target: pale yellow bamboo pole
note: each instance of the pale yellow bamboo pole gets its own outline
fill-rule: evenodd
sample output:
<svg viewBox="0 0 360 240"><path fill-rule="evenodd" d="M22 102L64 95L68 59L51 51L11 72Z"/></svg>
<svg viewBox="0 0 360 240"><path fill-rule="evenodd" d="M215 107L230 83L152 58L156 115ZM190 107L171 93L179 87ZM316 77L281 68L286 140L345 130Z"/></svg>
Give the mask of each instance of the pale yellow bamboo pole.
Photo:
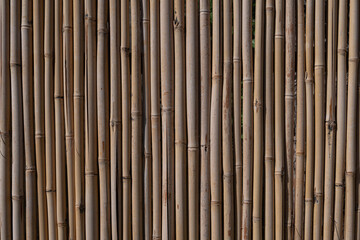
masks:
<svg viewBox="0 0 360 240"><path fill-rule="evenodd" d="M24 126L25 163L25 191L26 229L25 227L26 235L26 239L37 239L37 219L36 186L36 174L34 140L34 120L33 89L33 38L32 34L33 30L32 7L32 1L26 0L22 0L21 35L22 73L23 106Z"/></svg>
<svg viewBox="0 0 360 240"><path fill-rule="evenodd" d="M304 202L304 180L305 146L305 76L305 52L304 9L304 0L298 0L297 3L297 80L296 107L297 111L296 116L296 166L295 193L295 205L294 212L295 216L294 235L295 240L303 240L303 230Z"/></svg>
<svg viewBox="0 0 360 240"><path fill-rule="evenodd" d="M336 163L335 167L336 171L335 176L335 193L334 220L333 239L338 240L343 239L343 225L344 193L345 158L346 144L346 113L347 105L346 101L347 91L346 87L347 81L347 75L346 71L347 67L347 60L346 56L347 46L348 12L348 0L341 0L339 6L339 17L338 21L339 25L338 37L337 56L337 106L336 119L337 123L336 134Z"/></svg>
<svg viewBox="0 0 360 240"><path fill-rule="evenodd" d="M241 108L242 96L241 92L242 62L241 39L242 39L241 32L242 14L241 10L242 6L242 2L239 0L235 0L233 3L233 10L234 14L233 21L234 34L233 41L233 84L234 118L234 141L235 179L235 186L234 203L235 209L234 214L234 239L241 240L242 213L242 189L243 185L242 178L242 146L241 131L242 119ZM201 168L201 177L203 174ZM201 62L202 56L200 60Z"/></svg>
<svg viewBox="0 0 360 240"><path fill-rule="evenodd" d="M10 1L5 0L0 2L1 34L1 41L0 52L1 54L0 67L0 135L1 139L0 144L0 188L2 189L0 193L0 219L1 223L0 228L0 239L12 239L11 230L12 225L11 214L11 137L11 113L11 92L10 69L10 18Z"/></svg>
<svg viewBox="0 0 360 240"><path fill-rule="evenodd" d="M64 88L64 108L65 126L66 148L66 157L67 179L67 192L68 214L68 233L69 239L75 239L75 174L74 129L74 103L73 99L74 91L74 64L73 59L74 55L73 44L73 5L71 0L63 0L62 4L63 10L63 21L62 25L63 37L63 66L62 64L63 75L62 73Z"/></svg>
<svg viewBox="0 0 360 240"><path fill-rule="evenodd" d="M85 156L85 127L84 92L84 48L85 50L84 43L85 40L84 35L84 0L74 0L73 4L74 40L74 90L73 94L74 112L74 153L75 197L75 225L76 239L85 239L85 216L84 212L85 202L84 164Z"/></svg>
<svg viewBox="0 0 360 240"><path fill-rule="evenodd" d="M174 0L174 54L175 60L174 64L175 84L175 200L176 208L175 212L176 218L176 239L188 239L188 235L187 224L190 219L187 215L188 189L187 173L186 168L188 166L187 161L186 146L187 140L186 119L187 115L186 110L187 105L186 98L186 81L185 62L185 24L184 9L185 1L181 0ZM189 192L189 201L191 196L192 192ZM192 5L189 1L187 5ZM191 213L189 208L189 217ZM192 226L189 223L189 228ZM189 25L187 28L191 28Z"/></svg>
<svg viewBox="0 0 360 240"><path fill-rule="evenodd" d="M312 240L313 224L313 194L314 190L313 186L314 178L314 143L315 139L314 116L314 94L313 96L314 88L314 52L313 48L314 40L314 8L315 0L308 0L306 4L306 54L306 77L305 81L306 93L306 159L305 200L305 207L304 230L304 240Z"/></svg>
<svg viewBox="0 0 360 240"><path fill-rule="evenodd" d="M160 33L159 24L159 1L155 0L150 0L150 65L151 99L151 125L152 157L153 164L152 165L152 178L153 216L153 222L152 239L161 239L161 225L162 223L161 218L162 214L161 210L161 193L162 189L161 178L161 133L160 110L160 50L159 31Z"/></svg>
<svg viewBox="0 0 360 240"><path fill-rule="evenodd" d="M358 62L359 58L358 54L359 46L359 28L358 30L359 22L359 1L350 0L349 15L350 15L349 26L349 60L348 64L349 68L348 79L348 97L347 128L346 155L346 160L345 179L346 183L345 196L345 214L344 237L347 240L355 238L355 187L356 166L357 158L356 154L357 150L356 143L356 137L357 133L356 129L357 123L357 92L358 70Z"/></svg>
<svg viewBox="0 0 360 240"><path fill-rule="evenodd" d="M86 111L85 126L86 130L85 139L86 142L85 169L85 235L86 239L99 239L99 221L98 198L98 164L97 159L98 155L97 146L97 112L96 101L97 97L96 86L96 20L96 1L92 0L85 0L85 60L86 64L85 69L85 106Z"/></svg>
<svg viewBox="0 0 360 240"><path fill-rule="evenodd" d="M276 0L275 3L275 47L274 52L275 56L274 61L275 65L274 69L275 71L274 75L275 79L275 151L275 198L275 239L279 240L284 238L284 226L285 204L284 200L285 196L284 185L284 179L285 147L285 124L284 105L285 101L284 90L284 76L285 78L284 69L284 10L285 10L284 6L285 2L282 0Z"/></svg>
<svg viewBox="0 0 360 240"><path fill-rule="evenodd" d="M356 227L355 225L356 233L355 238L358 240L360 239L360 191L360 178L359 174L357 174L356 183ZM359 124L360 116L360 99L358 96L357 103L357 111L358 109L357 116L357 120ZM357 93L359 97L360 95L360 79L359 70L358 72ZM357 133L358 131L357 140L357 145L359 148L360 144L360 140L359 138L360 128L358 123ZM358 161L357 166L357 170L355 170L359 173L360 171L359 160ZM359 55L357 56L360 56L360 51L358 47ZM359 159L359 155L358 158Z"/></svg>
<svg viewBox="0 0 360 240"><path fill-rule="evenodd" d="M44 0L33 0L34 48L34 87L34 95L35 129L35 146L36 158L37 180L38 218L39 216L39 239L44 240L48 238L48 233L47 212L45 180L46 176L45 171L45 130L44 117L45 113L44 106L45 108L44 93L44 44Z"/></svg>
<svg viewBox="0 0 360 240"><path fill-rule="evenodd" d="M254 122L254 146L253 191L253 199L254 201L252 219L253 226L252 231L253 235L253 239L262 239L262 225L263 221L262 217L263 195L263 170L264 148L263 143L264 139L263 98L263 75L264 38L263 34L264 28L264 0L256 0L255 27L255 38L254 81L254 98L253 102Z"/></svg>
<svg viewBox="0 0 360 240"><path fill-rule="evenodd" d="M328 2L327 45L327 63L326 104L325 127L325 161L324 192L324 226L323 235L324 239L332 239L333 235L333 220L334 198L334 173L335 161L335 131L336 127L335 116L336 85L335 81L336 59L336 30L337 18L336 1L332 0Z"/></svg>
<svg viewBox="0 0 360 240"><path fill-rule="evenodd" d="M198 51L199 43L198 30L199 32L198 21L198 1L187 1L186 4L186 99L188 143L187 150L188 148L188 183L189 199L188 197L189 205L189 240L199 240L199 229L200 213L199 209L200 191L199 187L200 179L199 170L200 166L199 161L200 148L199 144L199 90L198 92L199 72L198 70L199 66L199 56Z"/></svg>
<svg viewBox="0 0 360 240"><path fill-rule="evenodd" d="M221 139L221 118L222 82L223 77L222 64L221 26L221 0L214 0L212 8L213 10L213 27L212 31L213 35L212 42L212 80L211 99L210 122L210 176L211 208L211 239L216 240L223 238L222 211L222 183L221 179L222 175L222 165L221 158L222 154L221 147L222 142Z"/></svg>
<svg viewBox="0 0 360 240"><path fill-rule="evenodd" d="M264 228L265 234L265 239L274 240L274 217L275 213L274 208L274 199L275 195L274 188L274 140L274 79L273 75L274 73L274 55L273 51L274 47L274 29L275 11L274 0L266 0L266 27L265 50L265 100L264 104L265 110L265 171L265 194L264 198L265 204Z"/></svg>

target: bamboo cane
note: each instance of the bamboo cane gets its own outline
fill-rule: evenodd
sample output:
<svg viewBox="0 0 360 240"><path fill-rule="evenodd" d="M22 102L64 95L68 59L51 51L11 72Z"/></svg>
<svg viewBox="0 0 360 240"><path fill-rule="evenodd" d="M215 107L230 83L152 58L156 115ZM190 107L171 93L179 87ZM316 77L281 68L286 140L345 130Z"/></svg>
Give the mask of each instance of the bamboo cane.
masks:
<svg viewBox="0 0 360 240"><path fill-rule="evenodd" d="M186 97L188 144L188 175L189 207L189 240L195 240L199 239L199 222L200 218L199 203L200 192L199 185L200 181L199 170L200 166L199 161L200 148L199 143L199 103L198 90L199 74L198 67L199 69L198 52L199 41L198 32L199 29L198 24L198 1L188 1L186 4L186 78Z"/></svg>
<svg viewBox="0 0 360 240"><path fill-rule="evenodd" d="M333 239L338 240L343 239L343 220L344 198L344 184L345 162L346 140L346 111L347 107L346 98L347 93L346 84L347 79L346 66L347 37L348 21L348 17L347 13L348 9L348 0L341 0L339 6L339 17L338 21L339 25L338 37L337 62L337 111L337 115L336 119L337 123L336 134L336 162L335 185L335 198Z"/></svg>
<svg viewBox="0 0 360 240"><path fill-rule="evenodd" d="M73 4L74 40L74 93L73 97L74 109L74 156L75 164L74 162L75 188L75 225L76 239L84 239L85 231L84 211L85 201L84 165L85 155L85 139L84 135L85 131L84 122L85 124L84 107L84 58L84 22L83 18L84 10L84 0L74 0Z"/></svg>
<svg viewBox="0 0 360 240"><path fill-rule="evenodd" d="M273 51L274 45L274 23L275 17L274 0L266 0L266 28L265 51L265 125L265 198L265 217L264 221L265 229L265 239L274 239L274 193L274 139L274 89L274 80L273 76L274 70L274 55Z"/></svg>
<svg viewBox="0 0 360 240"><path fill-rule="evenodd" d="M264 1L262 0L256 2L255 30L255 39L254 84L254 98L253 102L254 122L254 153L253 197L254 201L252 218L253 224L253 239L262 239L262 207L263 203L262 196L263 189L262 188L264 148L263 143L264 138L263 111L263 66L264 58L263 49L264 45L263 41L264 19Z"/></svg>
<svg viewBox="0 0 360 240"><path fill-rule="evenodd" d="M358 69L359 31L358 27L359 23L359 1L350 0L350 6L349 11L350 15L349 30L349 57L348 94L348 100L347 125L346 158L345 181L346 181L345 198L345 216L344 239L354 239L355 235L355 189L356 155L356 126L357 118L356 114L357 106L357 91Z"/></svg>
<svg viewBox="0 0 360 240"><path fill-rule="evenodd" d="M297 111L296 116L296 160L295 199L295 214L294 237L295 240L302 240L303 238L304 194L304 168L305 146L305 63L304 18L304 0L298 0L297 3L297 68L297 80L296 107Z"/></svg>
<svg viewBox="0 0 360 240"><path fill-rule="evenodd" d="M356 182L356 227L355 225L356 233L356 238L357 240L360 239L360 191L360 177L358 173L357 175ZM360 99L358 96L357 103L358 104L357 106L358 110L357 115L357 120L359 123L360 117L360 110L359 112L360 106ZM359 97L360 95L360 79L359 70L358 73L358 78L357 93ZM357 170L355 170L359 173L360 171L359 161L358 160L357 166ZM357 145L359 148L360 144L359 136L358 134L357 142ZM358 124L357 132L360 133L360 129ZM357 56L360 56L360 49L358 47L359 55ZM359 155L358 158L359 159Z"/></svg>
<svg viewBox="0 0 360 240"><path fill-rule="evenodd" d="M223 237L222 226L222 185L221 178L222 174L221 159L222 154L221 147L221 115L222 83L223 73L222 69L221 32L221 0L214 0L212 8L213 10L213 26L212 33L213 31L212 48L212 80L211 99L210 122L210 176L211 208L211 238L215 240L222 239Z"/></svg>
<svg viewBox="0 0 360 240"><path fill-rule="evenodd" d="M187 183L191 184L189 177L189 183L187 180L186 169L187 165L186 145L187 141L186 120L187 113L186 112L186 84L185 59L185 29L184 6L184 0L176 0L174 3L174 54L175 60L174 64L175 78L175 200L176 208L175 212L176 216L176 239L188 239L187 222L190 220L191 212L189 208L189 219L187 215L187 192L189 189L189 206L190 208L190 198L194 192L190 192L191 187L187 188ZM189 156L189 169L190 167L190 154ZM192 5L189 1L187 5ZM190 221L189 223L189 229L191 226ZM189 175L190 177L190 168L189 170ZM189 25L188 28L192 28Z"/></svg>
<svg viewBox="0 0 360 240"><path fill-rule="evenodd" d="M44 43L44 25L43 21L44 15L44 0L34 0L33 3L34 47L34 87L34 95L35 129L35 146L36 158L37 180L38 218L39 216L39 239L44 240L48 238L48 225L47 216L48 214L46 200L46 189L45 180L46 176L45 167L45 130L44 117L45 113L44 108L45 107L44 100Z"/></svg>
<svg viewBox="0 0 360 240"><path fill-rule="evenodd" d="M24 0L22 2L21 32L22 74L23 98L24 134L25 156L25 189L26 231L26 239L37 239L37 219L36 188L36 168L35 163L34 140L34 120L33 89L33 62L32 58L33 42L32 33L33 29L32 22L32 1Z"/></svg>
<svg viewBox="0 0 360 240"><path fill-rule="evenodd" d="M313 72L314 64L314 53L313 49L314 37L314 8L315 0L308 0L306 6L306 76L305 82L306 100L306 169L306 176L305 183L306 181L305 192L305 207L304 230L304 240L311 240L313 231L313 206L314 190L313 186L314 178L314 143L315 139L314 130L314 98L313 94L314 88L314 70Z"/></svg>
<svg viewBox="0 0 360 240"><path fill-rule="evenodd" d="M159 1L155 0L150 0L150 64L151 70L150 75L151 87L150 85L151 95L151 125L152 157L153 164L152 167L152 179L153 183L152 187L153 207L153 228L152 233L153 239L161 239L161 218L162 214L161 209L162 204L161 195L162 187L161 178L161 137L160 114L160 50L159 31L160 33L159 24Z"/></svg>
<svg viewBox="0 0 360 240"><path fill-rule="evenodd" d="M162 236L164 240L171 239L175 239L175 218L174 179L174 130L174 94L173 87L174 89L173 76L173 30L171 25L173 17L172 7L173 8L172 1L168 0L160 1L160 41L161 49L160 53L161 65L161 79L162 125L162 193Z"/></svg>
<svg viewBox="0 0 360 240"><path fill-rule="evenodd" d="M85 138L86 143L85 147L86 151L85 160L85 230L86 231L85 235L86 239L98 239L99 235L98 196L98 186L97 147L97 112L96 101L97 97L96 90L96 16L96 1L86 0L85 3L85 60L86 64L85 69L85 104L86 108L85 117L86 129Z"/></svg>
<svg viewBox="0 0 360 240"><path fill-rule="evenodd" d="M336 1L328 1L328 19L327 42L327 81L326 88L327 86L326 101L325 129L325 156L324 199L324 229L323 235L324 239L333 239L333 220L334 198L334 183L335 151L335 128L336 130L335 113L336 85L335 80L336 58L336 32L337 16Z"/></svg>
<svg viewBox="0 0 360 240"><path fill-rule="evenodd" d="M0 239L12 239L12 234L11 229L12 224L11 215L11 160L11 114L7 114L11 112L11 97L10 64L10 14L10 1L1 1L0 5L1 19L1 39L0 54L1 52L0 69L0 135L1 139L0 144L0 183L1 183L0 187L2 190L0 193L0 219L1 223L0 228Z"/></svg>
<svg viewBox="0 0 360 240"><path fill-rule="evenodd" d="M284 206L285 208L284 199L284 181L283 177L284 173L285 151L285 137L284 130L285 130L284 107L284 55L283 51L284 47L284 0L276 0L275 5L276 12L275 19L275 50L274 48L275 56L274 60L275 72L274 76L275 78L275 140L276 138L275 147L275 217L275 239L284 239Z"/></svg>

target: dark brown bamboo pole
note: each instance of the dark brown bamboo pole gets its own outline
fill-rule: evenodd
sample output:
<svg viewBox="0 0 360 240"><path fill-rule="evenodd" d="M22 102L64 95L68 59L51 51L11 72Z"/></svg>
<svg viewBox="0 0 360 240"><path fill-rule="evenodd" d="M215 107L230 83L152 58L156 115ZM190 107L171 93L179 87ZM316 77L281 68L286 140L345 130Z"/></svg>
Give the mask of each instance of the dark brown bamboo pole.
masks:
<svg viewBox="0 0 360 240"><path fill-rule="evenodd" d="M90 0L85 0L85 60L86 64L85 69L85 103L86 108L85 126L86 130L85 137L86 147L85 164L85 231L86 231L85 235L86 239L98 239L99 235L99 230L98 189L98 164L97 159L98 155L97 146L97 110L96 101L97 97L96 86L96 72L97 68L96 59L96 1Z"/></svg>
<svg viewBox="0 0 360 240"><path fill-rule="evenodd" d="M0 66L0 129L0 135L1 139L0 144L0 181L1 185L0 186L2 190L0 193L0 219L1 223L0 228L0 239L11 239L12 235L11 228L12 224L11 215L11 114L6 114L11 112L11 92L10 69L10 5L10 1L1 1L0 5L1 31L1 41L0 51L1 55Z"/></svg>
<svg viewBox="0 0 360 240"><path fill-rule="evenodd" d="M266 0L266 27L265 50L265 105L264 103L265 111L265 194L264 198L265 204L265 214L264 218L265 232L265 239L274 240L274 217L275 213L274 208L274 199L275 195L274 188L274 145L274 95L274 55L273 51L274 47L274 31L275 11L274 0Z"/></svg>
<svg viewBox="0 0 360 240"><path fill-rule="evenodd" d="M264 27L264 0L256 1L255 26L255 42L254 81L254 98L253 102L254 122L254 149L253 196L254 201L252 218L253 226L252 231L253 235L253 239L262 239L262 228L263 218L262 220L263 190L262 184L263 178L263 170L264 148L263 144L264 136L263 101L263 74L264 39L263 35Z"/></svg>
<svg viewBox="0 0 360 240"><path fill-rule="evenodd" d="M39 216L39 239L44 240L48 238L48 229L46 195L45 180L46 176L45 169L45 126L44 122L45 120L44 85L44 20L44 0L33 0L33 6L34 46L34 87L34 95L35 129L35 146L36 158L37 180L38 218Z"/></svg>
<svg viewBox="0 0 360 240"><path fill-rule="evenodd" d="M175 201L174 196L175 190L174 177L175 173L174 164L174 95L173 52L173 29L172 25L173 17L173 4L171 0L165 0L160 2L160 41L161 49L160 53L161 65L161 80L162 124L162 237L164 240L171 239L175 239Z"/></svg>
<svg viewBox="0 0 360 240"><path fill-rule="evenodd" d="M195 240L199 239L199 218L200 214L199 207L200 191L199 187L200 179L199 170L200 166L199 161L200 148L199 129L199 93L198 89L199 75L199 56L198 51L199 43L198 30L199 32L198 9L198 1L187 1L186 6L186 99L188 143L187 147L188 151L188 186L189 196L188 200L189 210L189 240Z"/></svg>
<svg viewBox="0 0 360 240"><path fill-rule="evenodd" d="M34 120L33 89L33 34L32 36L33 29L32 22L33 24L32 13L32 1L23 0L21 8L21 44L22 66L23 105L24 129L25 160L25 194L26 226L25 230L26 234L26 239L37 239L37 214L36 191L36 173L34 143Z"/></svg>
<svg viewBox="0 0 360 240"><path fill-rule="evenodd" d="M150 63L151 101L151 124L152 162L153 160L152 169L152 178L153 216L153 223L152 236L154 240L161 239L161 233L162 202L161 198L162 194L161 167L161 133L160 110L160 44L159 35L160 31L159 18L159 1L155 0L150 0Z"/></svg>
<svg viewBox="0 0 360 240"><path fill-rule="evenodd" d="M339 25L338 37L337 56L337 106L336 119L337 123L336 134L336 152L335 195L334 220L333 239L338 240L343 239L343 227L344 217L343 213L344 205L344 187L345 165L346 143L346 114L347 104L346 100L347 94L347 57L346 59L347 46L348 13L348 0L342 0L339 4L339 17L338 21Z"/></svg>
<svg viewBox="0 0 360 240"><path fill-rule="evenodd" d="M350 15L349 26L349 57L348 92L348 101L347 124L346 158L345 181L346 181L345 198L345 214L344 237L346 240L355 238L355 187L356 165L356 132L357 113L356 115L357 107L357 92L358 70L358 62L359 58L358 54L359 46L359 28L358 30L359 22L359 1L350 0L349 15Z"/></svg>
<svg viewBox="0 0 360 240"><path fill-rule="evenodd" d="M222 64L221 25L221 0L214 0L212 8L213 10L213 27L212 31L213 35L212 42L212 80L211 99L210 122L210 176L211 208L211 238L215 240L221 239L223 238L222 211L222 183L221 179L222 175L222 169L221 158L222 154L221 147L221 119L222 81L223 77Z"/></svg>

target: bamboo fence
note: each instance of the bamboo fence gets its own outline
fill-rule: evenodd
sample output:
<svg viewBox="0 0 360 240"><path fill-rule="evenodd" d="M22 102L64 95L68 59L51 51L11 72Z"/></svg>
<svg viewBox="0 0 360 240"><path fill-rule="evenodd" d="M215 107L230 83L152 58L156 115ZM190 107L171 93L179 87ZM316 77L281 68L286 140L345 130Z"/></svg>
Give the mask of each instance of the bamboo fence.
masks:
<svg viewBox="0 0 360 240"><path fill-rule="evenodd" d="M360 73L359 69L360 43L360 0L56 0L0 0L0 240L21 239L139 239L199 240L246 239L310 239L360 240Z"/></svg>

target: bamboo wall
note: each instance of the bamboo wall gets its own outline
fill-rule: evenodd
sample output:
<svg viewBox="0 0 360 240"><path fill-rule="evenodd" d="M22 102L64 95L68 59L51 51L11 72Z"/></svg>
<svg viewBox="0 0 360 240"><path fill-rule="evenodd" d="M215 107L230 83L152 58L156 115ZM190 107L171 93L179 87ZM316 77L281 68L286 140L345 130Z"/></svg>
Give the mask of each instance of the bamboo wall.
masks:
<svg viewBox="0 0 360 240"><path fill-rule="evenodd" d="M0 0L0 239L154 239L216 240L223 239L360 239L360 79L359 62L360 0L108 0Z"/></svg>

